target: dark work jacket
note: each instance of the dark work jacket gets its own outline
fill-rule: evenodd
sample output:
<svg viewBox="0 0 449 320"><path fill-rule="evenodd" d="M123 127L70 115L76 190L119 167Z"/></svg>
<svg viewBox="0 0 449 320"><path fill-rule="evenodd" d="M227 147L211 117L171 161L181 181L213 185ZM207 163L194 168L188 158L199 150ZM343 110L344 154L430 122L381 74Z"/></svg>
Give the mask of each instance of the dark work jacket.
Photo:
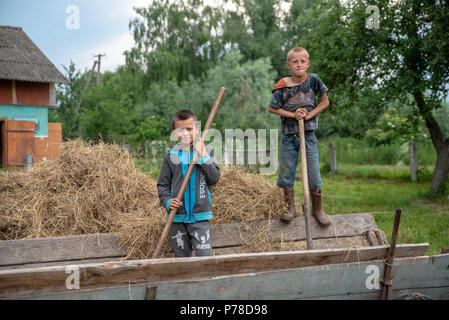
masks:
<svg viewBox="0 0 449 320"><path fill-rule="evenodd" d="M197 221L208 220L212 218L212 200L211 198L212 186L218 182L220 177L220 172L217 161L214 156L214 151L212 147L206 146L207 154L203 157L197 157L197 162L194 167L182 199L183 205L179 207L175 216L173 222L194 223ZM193 146L189 152L182 151L180 145L176 144L173 148L169 150L163 161L161 170L157 185L158 193L161 203L167 210L167 215L170 211L169 206L171 199L176 197L181 187L184 177L186 174L194 153Z"/></svg>

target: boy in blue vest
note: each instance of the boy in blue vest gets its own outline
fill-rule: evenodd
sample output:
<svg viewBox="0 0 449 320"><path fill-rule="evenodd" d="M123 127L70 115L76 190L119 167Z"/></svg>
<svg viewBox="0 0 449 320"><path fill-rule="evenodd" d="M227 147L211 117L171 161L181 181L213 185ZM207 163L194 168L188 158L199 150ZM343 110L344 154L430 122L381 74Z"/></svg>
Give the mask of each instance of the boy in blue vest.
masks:
<svg viewBox="0 0 449 320"><path fill-rule="evenodd" d="M285 77L278 81L272 90L273 95L269 105L268 111L281 117L282 138L280 152L280 167L277 185L284 190L284 198L290 209L280 217L282 221L289 222L295 217L296 213L293 189L299 150L299 139L298 120L304 119L304 123L308 180L312 204L312 213L322 227L330 226L331 222L329 218L322 209L321 190L322 182L319 167L319 158L317 144L317 139L314 132L318 127L318 115L330 105L326 93L328 89L317 75L313 73L306 73L310 65L309 54L304 48L296 47L288 51L286 65L291 72L291 76Z"/></svg>
<svg viewBox="0 0 449 320"><path fill-rule="evenodd" d="M191 257L193 248L196 256L212 256L209 221L212 217L212 202L211 198L212 186L219 182L220 174L218 164L214 156L213 148L205 145L201 139L193 140L200 129L197 123L197 116L189 110L184 109L175 113L172 122L173 134L179 142L170 149L164 159L157 185L159 198L162 204L166 208L168 213L173 209L177 209L169 234L170 243L176 257ZM194 153L198 153L197 162L194 168L186 187L181 201L176 198Z"/></svg>

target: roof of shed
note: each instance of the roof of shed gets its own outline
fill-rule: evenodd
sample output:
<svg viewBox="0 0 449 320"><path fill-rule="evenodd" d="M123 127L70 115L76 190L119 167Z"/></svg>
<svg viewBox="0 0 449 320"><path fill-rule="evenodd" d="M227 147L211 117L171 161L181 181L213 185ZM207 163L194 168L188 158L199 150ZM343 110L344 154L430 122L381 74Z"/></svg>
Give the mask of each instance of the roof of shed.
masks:
<svg viewBox="0 0 449 320"><path fill-rule="evenodd" d="M0 26L0 79L53 83L70 84L63 75L24 32L21 27Z"/></svg>

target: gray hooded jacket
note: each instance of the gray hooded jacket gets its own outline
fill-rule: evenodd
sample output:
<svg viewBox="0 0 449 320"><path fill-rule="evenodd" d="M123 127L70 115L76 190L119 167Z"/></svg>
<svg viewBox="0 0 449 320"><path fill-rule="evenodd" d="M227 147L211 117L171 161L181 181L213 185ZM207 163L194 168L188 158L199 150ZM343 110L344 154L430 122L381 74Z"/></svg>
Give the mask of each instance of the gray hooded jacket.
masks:
<svg viewBox="0 0 449 320"><path fill-rule="evenodd" d="M191 176L187 185L182 199L183 205L179 207L175 216L173 222L193 223L197 221L208 220L212 218L212 200L211 198L212 186L218 182L220 177L220 170L217 162L214 156L214 151L212 147L206 146L207 154L203 157L198 157ZM162 167L157 185L158 193L161 203L166 209L169 214L169 204L172 198L175 198L179 191L183 180L193 156L194 151L192 146L189 152L182 150L179 144L175 144L168 152L163 161Z"/></svg>

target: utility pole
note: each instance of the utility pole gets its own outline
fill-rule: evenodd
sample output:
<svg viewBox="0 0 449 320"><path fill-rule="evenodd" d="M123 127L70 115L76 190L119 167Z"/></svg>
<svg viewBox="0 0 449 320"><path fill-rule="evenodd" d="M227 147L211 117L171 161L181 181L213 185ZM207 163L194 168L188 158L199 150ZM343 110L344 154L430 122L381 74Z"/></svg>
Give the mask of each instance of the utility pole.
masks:
<svg viewBox="0 0 449 320"><path fill-rule="evenodd" d="M75 110L75 115L70 132L73 128L73 126L75 123L80 107L82 103L83 97L87 90L89 84L92 78L93 72L94 72L97 61L94 61L94 63L84 87L84 88L81 94L80 99ZM78 124L78 135L82 134L81 133L80 130L81 132L80 124Z"/></svg>
<svg viewBox="0 0 449 320"><path fill-rule="evenodd" d="M101 61L101 57L106 56L105 54L97 54L99 55L94 56L98 58L97 65L97 85L101 84L100 83L100 74L101 76L100 71Z"/></svg>
<svg viewBox="0 0 449 320"><path fill-rule="evenodd" d="M90 72L80 97L80 99L75 110L75 116L73 122L72 127L70 131L73 129L73 124L74 126L80 108L85 94L87 92L88 86L92 79L93 74L96 66L97 66L97 77L96 84L99 85L100 83L100 73L101 57L106 56L105 54L99 54L94 56L99 60L95 60L92 68ZM80 137L81 133L81 127L79 122L78 124L78 134Z"/></svg>

